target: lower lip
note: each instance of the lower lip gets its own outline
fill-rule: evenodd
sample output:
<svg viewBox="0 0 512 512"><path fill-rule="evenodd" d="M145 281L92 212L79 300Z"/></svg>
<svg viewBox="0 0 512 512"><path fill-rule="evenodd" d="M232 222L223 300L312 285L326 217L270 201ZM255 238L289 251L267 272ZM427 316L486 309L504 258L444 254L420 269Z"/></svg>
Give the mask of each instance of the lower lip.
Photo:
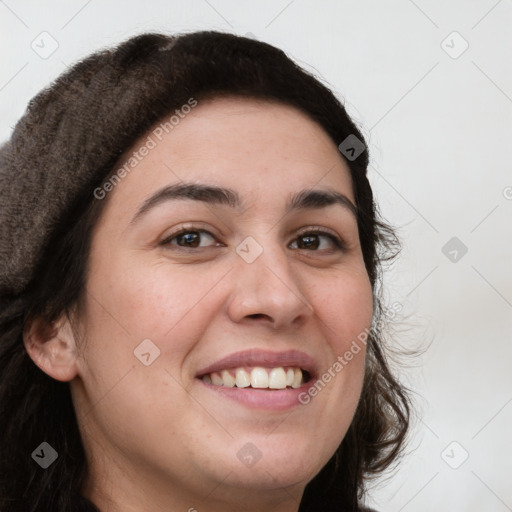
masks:
<svg viewBox="0 0 512 512"><path fill-rule="evenodd" d="M207 388L229 399L233 400L246 406L252 408L275 410L286 410L303 404L299 400L299 396L309 388L309 384L305 384L299 388L293 389L272 390L266 389L243 388L219 386L207 383L198 378L199 381Z"/></svg>

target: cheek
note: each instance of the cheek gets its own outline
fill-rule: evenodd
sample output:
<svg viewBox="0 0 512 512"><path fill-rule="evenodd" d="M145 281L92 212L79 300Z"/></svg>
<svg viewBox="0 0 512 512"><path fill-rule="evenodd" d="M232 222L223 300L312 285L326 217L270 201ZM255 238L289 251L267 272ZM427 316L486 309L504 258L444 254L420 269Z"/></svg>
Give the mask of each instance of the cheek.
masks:
<svg viewBox="0 0 512 512"><path fill-rule="evenodd" d="M325 328L326 338L331 341L332 347L337 354L346 350L348 346L370 327L373 314L373 294L367 274L361 272L345 274L338 279L332 279L323 290L318 290L315 309Z"/></svg>
<svg viewBox="0 0 512 512"><path fill-rule="evenodd" d="M373 294L367 274L363 272L348 272L325 282L323 287L316 291L315 309L319 320L318 324L329 347L327 366L322 370L316 390L311 390L313 396L320 392L330 404L332 415L338 418L334 423L341 424L351 417L357 404L362 386L365 372L366 336L371 326L373 311Z"/></svg>
<svg viewBox="0 0 512 512"><path fill-rule="evenodd" d="M178 362L190 349L191 340L198 339L215 314L215 309L211 303L210 293L220 281L225 272L214 272L204 269L180 267L170 268L168 261L158 261L147 265L134 258L130 260L127 258L114 267L105 265L94 273L89 286L92 295L99 300L90 302L94 328L120 338L124 338L129 347L128 356L133 356L133 351L138 344L148 338L156 344L162 353L172 347L173 353L173 360Z"/></svg>

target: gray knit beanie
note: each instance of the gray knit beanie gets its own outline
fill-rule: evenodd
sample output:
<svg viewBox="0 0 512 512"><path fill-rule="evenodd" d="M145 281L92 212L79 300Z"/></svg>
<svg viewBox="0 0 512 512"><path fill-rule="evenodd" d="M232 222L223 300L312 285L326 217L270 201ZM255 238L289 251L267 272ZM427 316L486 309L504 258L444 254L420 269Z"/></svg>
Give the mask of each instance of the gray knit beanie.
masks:
<svg viewBox="0 0 512 512"><path fill-rule="evenodd" d="M17 124L10 140L0 147L0 308L21 293L34 278L38 262L50 242L52 235L69 227L80 213L77 206L93 199L92 190L106 176L122 153L154 122L180 100L179 95L172 98L164 94L168 81L162 79L161 57L157 50L173 41L172 37L154 34L131 39L117 48L96 53L79 63L31 100L24 115Z"/></svg>

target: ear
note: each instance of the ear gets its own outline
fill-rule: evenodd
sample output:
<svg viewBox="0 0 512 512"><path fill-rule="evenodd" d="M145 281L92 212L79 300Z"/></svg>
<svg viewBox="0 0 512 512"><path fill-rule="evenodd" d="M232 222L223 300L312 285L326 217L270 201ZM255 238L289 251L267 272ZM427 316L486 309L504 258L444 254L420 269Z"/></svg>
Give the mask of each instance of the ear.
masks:
<svg viewBox="0 0 512 512"><path fill-rule="evenodd" d="M73 380L78 374L77 367L77 356L76 341L67 316L63 315L60 319L50 325L40 318L36 318L28 322L25 326L23 334L24 344L28 354L37 366L44 372L56 380L65 382Z"/></svg>

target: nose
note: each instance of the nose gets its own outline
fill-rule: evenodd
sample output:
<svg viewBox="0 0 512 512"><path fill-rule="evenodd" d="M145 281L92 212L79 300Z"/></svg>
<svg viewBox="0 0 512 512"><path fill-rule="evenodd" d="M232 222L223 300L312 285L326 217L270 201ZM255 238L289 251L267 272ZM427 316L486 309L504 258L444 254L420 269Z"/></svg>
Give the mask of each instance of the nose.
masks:
<svg viewBox="0 0 512 512"><path fill-rule="evenodd" d="M284 249L277 247L273 248L265 247L260 255L250 263L237 255L235 259L235 267L231 273L233 285L228 306L228 313L231 320L236 323L256 322L267 325L275 330L298 327L313 315L313 308L303 293L304 284L291 266Z"/></svg>

